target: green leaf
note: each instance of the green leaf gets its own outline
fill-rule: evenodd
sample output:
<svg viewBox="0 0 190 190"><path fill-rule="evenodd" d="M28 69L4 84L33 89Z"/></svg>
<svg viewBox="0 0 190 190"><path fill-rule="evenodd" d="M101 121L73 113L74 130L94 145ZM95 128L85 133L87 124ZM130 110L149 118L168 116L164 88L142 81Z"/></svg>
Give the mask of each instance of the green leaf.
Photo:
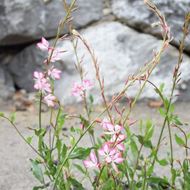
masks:
<svg viewBox="0 0 190 190"><path fill-rule="evenodd" d="M148 120L146 126L145 137L145 141L147 141L151 139L153 135L154 131L154 128L151 122L151 121Z"/></svg>
<svg viewBox="0 0 190 190"><path fill-rule="evenodd" d="M14 123L16 118L16 112L14 112L10 114L9 118L12 123Z"/></svg>
<svg viewBox="0 0 190 190"><path fill-rule="evenodd" d="M147 177L147 182L151 184L151 183L154 184L159 184L157 185L164 187L162 186L167 187L169 186L169 185L168 181L166 179L158 177L153 177L155 176L148 178Z"/></svg>
<svg viewBox="0 0 190 190"><path fill-rule="evenodd" d="M26 140L30 145L32 142L33 136L29 137L27 137Z"/></svg>
<svg viewBox="0 0 190 190"><path fill-rule="evenodd" d="M63 127L65 122L65 119L67 115L62 113L61 112L58 116L57 124L56 129L56 135L59 135L62 130Z"/></svg>
<svg viewBox="0 0 190 190"><path fill-rule="evenodd" d="M184 125L183 124L180 120L178 116L174 116L173 114L172 121L172 122L178 126Z"/></svg>
<svg viewBox="0 0 190 190"><path fill-rule="evenodd" d="M58 154L58 158L60 161L61 151L62 145L62 141L59 139L57 139L56 143L56 147Z"/></svg>
<svg viewBox="0 0 190 190"><path fill-rule="evenodd" d="M106 180L106 181L103 185L102 190L114 190L114 181L111 179L110 179Z"/></svg>
<svg viewBox="0 0 190 190"><path fill-rule="evenodd" d="M137 136L139 143L143 145L144 147L152 149L153 147L153 146L150 140L146 140L143 136L139 135L137 135Z"/></svg>
<svg viewBox="0 0 190 190"><path fill-rule="evenodd" d="M90 154L91 148L86 148L79 147L75 148L73 152L71 154L69 158L72 159L78 159L83 160L84 159Z"/></svg>
<svg viewBox="0 0 190 190"><path fill-rule="evenodd" d="M86 174L86 170L82 168L83 167L77 164L74 164L74 165L81 173Z"/></svg>
<svg viewBox="0 0 190 190"><path fill-rule="evenodd" d="M153 173L154 167L152 164L148 169L147 172L147 176L149 176Z"/></svg>
<svg viewBox="0 0 190 190"><path fill-rule="evenodd" d="M164 109L163 108L159 108L159 112L162 117L165 117L166 115L166 113Z"/></svg>
<svg viewBox="0 0 190 190"><path fill-rule="evenodd" d="M176 134L175 135L175 140L178 145L183 146L185 145L185 143L183 139Z"/></svg>
<svg viewBox="0 0 190 190"><path fill-rule="evenodd" d="M33 174L36 178L37 179L43 184L44 184L44 179L43 174L41 168L40 168L38 163L36 161L32 160L31 159L32 166L32 170Z"/></svg>
<svg viewBox="0 0 190 190"><path fill-rule="evenodd" d="M163 82L159 87L160 92L162 93L164 89L165 84Z"/></svg>
<svg viewBox="0 0 190 190"><path fill-rule="evenodd" d="M4 115L4 113L2 112L0 112L0 117L3 117Z"/></svg>
<svg viewBox="0 0 190 190"><path fill-rule="evenodd" d="M76 179L69 177L67 180L72 184L73 188L76 188L78 190L85 190L81 183L76 180Z"/></svg>
<svg viewBox="0 0 190 190"><path fill-rule="evenodd" d="M62 158L65 158L67 151L67 146L64 144L62 148L62 152L61 155L62 153Z"/></svg>
<svg viewBox="0 0 190 190"><path fill-rule="evenodd" d="M90 93L89 99L91 104L95 103L94 102L94 99L92 95Z"/></svg>
<svg viewBox="0 0 190 190"><path fill-rule="evenodd" d="M168 165L168 161L165 159L158 160L157 158L157 162L162 166L164 166Z"/></svg>
<svg viewBox="0 0 190 190"><path fill-rule="evenodd" d="M43 189L42 186L35 186L35 188L34 186L32 190L38 190Z"/></svg>
<svg viewBox="0 0 190 190"><path fill-rule="evenodd" d="M75 128L72 126L70 129L70 131L74 133L75 132Z"/></svg>
<svg viewBox="0 0 190 190"><path fill-rule="evenodd" d="M35 188L34 186L32 190L39 190L47 188L46 186L35 186Z"/></svg>
<svg viewBox="0 0 190 190"><path fill-rule="evenodd" d="M135 158L137 157L138 153L138 148L134 140L132 138L130 144L132 153Z"/></svg>

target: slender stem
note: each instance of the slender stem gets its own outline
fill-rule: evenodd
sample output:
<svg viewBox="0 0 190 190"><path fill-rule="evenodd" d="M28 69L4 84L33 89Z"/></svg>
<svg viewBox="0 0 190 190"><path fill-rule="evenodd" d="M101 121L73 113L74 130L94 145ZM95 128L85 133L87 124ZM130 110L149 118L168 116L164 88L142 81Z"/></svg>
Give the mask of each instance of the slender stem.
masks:
<svg viewBox="0 0 190 190"><path fill-rule="evenodd" d="M53 150L55 138L56 129L58 122L59 117L61 112L61 108L59 106L59 109L57 113L56 119L54 127L55 130L53 136L52 143L51 150Z"/></svg>
<svg viewBox="0 0 190 190"><path fill-rule="evenodd" d="M190 16L188 17L187 15L187 17L184 24L183 32L183 36L182 40L180 44L179 51L179 55L178 62L175 68L173 78L173 83L172 88L168 105L166 109L166 114L162 127L159 137L159 138L156 148L156 152L155 152L152 165L154 166L156 158L157 153L161 142L161 140L165 126L168 120L168 116L170 109L173 97L174 91L176 87L178 81L179 75L179 70L183 60L183 54L185 41L186 37L187 37L189 24L190 20Z"/></svg>
<svg viewBox="0 0 190 190"><path fill-rule="evenodd" d="M42 125L41 127L42 123L41 117L42 113L42 92L40 92L40 96L39 107L39 127L41 130Z"/></svg>
<svg viewBox="0 0 190 190"><path fill-rule="evenodd" d="M171 158L170 156L171 162L170 160L171 164L171 170L173 170L173 163L174 159L173 152L173 146L172 137L170 123L168 119L167 121L169 136L170 148ZM174 185L173 182L172 185Z"/></svg>
<svg viewBox="0 0 190 190"><path fill-rule="evenodd" d="M174 126L177 127L183 134L185 138L185 146L184 144L185 150L186 158L188 158L188 139L185 131L180 127L176 125Z"/></svg>
<svg viewBox="0 0 190 190"><path fill-rule="evenodd" d="M80 34L77 34L78 37L82 42L86 48L90 55L95 69L96 75L97 80L101 91L101 94L104 104L105 107L108 108L108 109L106 109L108 115L111 123L113 123L112 115L111 114L110 110L109 110L107 101L105 95L104 90L104 86L103 81L100 76L99 66L97 62L97 58L96 60L94 53L91 49L88 44L83 38Z"/></svg>
<svg viewBox="0 0 190 190"><path fill-rule="evenodd" d="M9 122L14 128L17 132L20 137L24 140L26 144L28 144L35 153L39 156L44 159L43 156L44 155L42 155L29 143L21 133L15 124L8 118L4 116L0 116L3 118L7 120L8 122L9 120Z"/></svg>
<svg viewBox="0 0 190 190"><path fill-rule="evenodd" d="M144 179L143 182L143 186L142 190L146 190L146 181L147 177L146 166L146 161L145 159L144 170L144 177L143 175Z"/></svg>
<svg viewBox="0 0 190 190"><path fill-rule="evenodd" d="M143 144L141 144L140 148L139 148L136 162L134 170L132 177L131 185L131 189L133 189L134 181L135 175L138 165L140 156L143 146Z"/></svg>
<svg viewBox="0 0 190 190"><path fill-rule="evenodd" d="M102 174L105 167L105 164L101 169L99 174L95 185L95 190L97 186L98 188L99 184L99 180L100 180Z"/></svg>
<svg viewBox="0 0 190 190"><path fill-rule="evenodd" d="M51 59L53 55L54 49L56 45L60 36L61 32L62 31L63 31L65 24L70 16L73 8L76 2L76 0L73 0L70 5L66 12L66 14L64 18L60 23L60 26L58 28L55 40L54 41L53 46L54 48L53 48L47 61L47 66L51 61Z"/></svg>
<svg viewBox="0 0 190 190"><path fill-rule="evenodd" d="M153 63L152 67L148 70L148 74L145 79L142 86L135 97L135 98L132 103L128 112L126 115L125 119L123 123L123 125L124 127L126 123L130 114L131 114L132 110L134 107L141 94L142 93L144 88L146 84L149 80L148 80L151 75L151 74L159 62L161 57L161 55L164 50L165 45L166 41L166 36L163 41L162 47L158 53L153 61Z"/></svg>

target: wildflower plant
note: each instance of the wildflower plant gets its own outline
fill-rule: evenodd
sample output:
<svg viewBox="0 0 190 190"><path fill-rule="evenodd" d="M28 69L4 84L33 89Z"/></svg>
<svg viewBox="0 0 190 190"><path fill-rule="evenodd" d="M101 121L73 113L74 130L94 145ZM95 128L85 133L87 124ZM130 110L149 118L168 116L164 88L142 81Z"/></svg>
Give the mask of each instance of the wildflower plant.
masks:
<svg viewBox="0 0 190 190"><path fill-rule="evenodd" d="M183 123L178 116L174 114L174 105L173 103L174 91L180 80L180 69L183 59L183 53L186 36L188 35L190 19L190 12L186 15L183 27L183 37L180 43L179 52L179 58L173 74L173 81L171 93L169 97L164 96L164 85L158 87L150 81L150 76L159 63L163 53L168 47L171 40L170 28L161 12L157 8L154 4L147 0L145 2L149 9L157 15L159 22L155 24L161 27L162 37L162 45L159 50L155 52L151 61L146 64L135 73L127 78L122 90L110 100L106 98L104 90L104 82L100 72L100 66L92 49L84 38L73 28L72 21L72 13L75 9L76 0L73 0L69 6L64 0L64 7L67 14L64 19L60 22L57 33L57 36L52 46L43 36L37 46L38 50L47 53L44 62L45 70L41 71L35 71L33 75L34 79L34 88L37 92L37 99L39 103L39 115L38 128L34 129L33 137L26 138L21 134L16 125L13 116L8 117L1 113L1 117L7 119L16 130L21 137L32 149L36 154L36 158L31 158L31 166L34 177L38 180L39 185L33 186L33 190L45 189L60 190L75 189L79 190L92 188L98 190L119 190L128 189L133 190L140 189L145 190L178 189L182 189L186 190L190 189L190 168L188 139L190 138L190 134L186 134L182 127ZM80 80L75 82L72 86L71 95L83 102L85 114L75 115L69 115L56 97L54 91L54 83L61 78L62 72L53 64L60 60L65 51L61 49L57 48L57 43L64 41L65 38L69 39L72 44L76 59L75 67L79 74ZM163 118L163 123L160 129L157 133L159 137L156 144L152 142L155 126L152 120L144 121L131 118L131 114L138 100L146 85L151 85L159 96L164 106L158 110ZM92 67L94 68L96 76L96 81L92 81L86 77L82 62L77 52L77 45L79 41L83 43L92 61ZM140 89L133 100L129 100L125 108L120 108L116 105L121 99L125 97L127 90L140 80L141 84ZM95 82L99 85L100 93L103 103L103 111L97 114L93 113L94 108L93 101L93 97L90 93L92 88L94 88ZM169 132L169 140L170 148L168 157L164 158L160 158L158 153L161 148L163 133L166 128ZM181 147L185 149L185 158L181 161L174 158L173 151L173 140ZM46 104L50 109L50 122L48 127L44 127L42 120L42 104ZM79 126L70 127L70 135L64 134L63 128L66 120L78 120L80 124ZM166 167L170 169L169 175L161 176L155 172L156 165L162 169ZM86 147L81 147L80 142L87 134L92 142ZM133 133L131 129L135 124L140 126L140 134ZM69 36L61 36L61 32L66 25L69 29ZM183 138L177 134L172 135L172 127L176 127L182 135ZM97 127L102 129L102 136L95 135ZM80 177L73 173L73 167L81 173ZM86 188L83 179L87 179L89 183ZM149 151L146 155L142 152L145 148ZM37 142L37 147L35 144L35 139ZM64 138L68 138L67 142Z"/></svg>

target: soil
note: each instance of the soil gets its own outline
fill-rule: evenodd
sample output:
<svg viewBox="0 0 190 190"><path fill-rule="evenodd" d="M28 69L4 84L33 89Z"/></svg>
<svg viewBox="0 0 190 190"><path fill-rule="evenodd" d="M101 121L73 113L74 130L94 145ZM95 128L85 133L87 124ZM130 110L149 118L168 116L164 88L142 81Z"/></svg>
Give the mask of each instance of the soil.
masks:
<svg viewBox="0 0 190 190"><path fill-rule="evenodd" d="M29 158L32 158L35 154L23 141L19 136L15 130L10 125L6 120L0 119L0 183L0 190L31 190L33 186L39 183L33 178L32 173L30 169L30 163ZM145 103L139 103L133 111L132 116L134 119L145 118L145 119L149 118L153 119L156 127L155 133L155 137L152 141L156 143L159 133L161 125L163 122L163 118L160 117L156 108L151 108ZM36 109L31 109L28 111L18 111L16 114L16 124L18 128L25 137L30 136L31 132L28 127L36 128L38 121L38 117ZM176 104L176 112L185 123L190 123L190 103L185 102L181 102ZM165 147L168 147L167 138L168 140L168 134L166 129L164 133L165 140L163 140L161 149L165 151L160 151L160 157L164 157L163 156L168 153ZM178 160L184 156L184 149L178 146L174 143L174 155ZM11 111L12 107L5 104L0 106L0 111L5 113L5 115L9 115ZM81 106L70 106L66 108L68 112L72 113L76 112L81 113ZM44 127L48 122L49 112L45 112L47 113L43 113L43 121ZM158 168L157 172L163 175L167 175L167 170L161 170ZM189 125L185 125L183 129L187 132L190 132ZM88 139L83 139L81 146L87 144ZM173 133L181 134L176 128L172 129ZM101 134L101 129L96 128L97 134ZM138 126L134 126L131 130L137 131ZM101 109L98 107L97 111Z"/></svg>

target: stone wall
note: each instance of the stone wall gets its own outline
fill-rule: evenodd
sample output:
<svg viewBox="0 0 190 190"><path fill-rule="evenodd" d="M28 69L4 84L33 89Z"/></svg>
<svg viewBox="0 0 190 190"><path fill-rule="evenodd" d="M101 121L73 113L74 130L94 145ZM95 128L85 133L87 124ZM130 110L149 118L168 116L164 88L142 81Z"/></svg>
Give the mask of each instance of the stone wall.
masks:
<svg viewBox="0 0 190 190"><path fill-rule="evenodd" d="M78 9L73 15L73 21L74 25L82 34L94 50L98 60L101 69L101 73L105 80L106 95L111 96L121 90L124 83L129 75L133 73L141 66L151 59L153 53L153 49L157 49L161 43L159 30L151 27L151 24L158 20L151 11L147 9L142 0L77 0ZM43 35L51 41L55 35L59 21L65 14L61 0L50 0L45 2L42 0L0 0L0 87L0 98L6 99L12 96L16 87L25 89L29 92L33 91L33 84L32 75L34 70L42 68L42 63L44 59L44 55L37 49L35 44ZM178 53L177 47L182 34L181 30L186 12L190 11L190 0L153 0L156 4L166 16L167 21L171 27L172 34L174 38L171 45L161 60L161 62L153 74L151 79L157 86L165 81L165 93L169 93L173 69L177 61ZM79 78L74 68L74 54L70 43L67 41L58 46L68 51L63 56L63 62L58 63L63 71L63 76L61 81L56 84L56 92L61 101L67 103L74 102L70 97L71 83ZM184 62L182 68L182 79L179 88L175 93L181 93L180 100L190 100L190 56L190 37L189 35L185 49ZM85 55L83 63L89 79L90 77L93 81L95 75L89 55ZM156 98L154 91L149 85L140 98ZM79 56L82 57L85 53L84 47L79 42L78 49ZM139 87L137 86L129 90L127 95L133 97ZM97 102L99 101L98 86L96 86L93 93ZM67 32L66 28L63 33Z"/></svg>

